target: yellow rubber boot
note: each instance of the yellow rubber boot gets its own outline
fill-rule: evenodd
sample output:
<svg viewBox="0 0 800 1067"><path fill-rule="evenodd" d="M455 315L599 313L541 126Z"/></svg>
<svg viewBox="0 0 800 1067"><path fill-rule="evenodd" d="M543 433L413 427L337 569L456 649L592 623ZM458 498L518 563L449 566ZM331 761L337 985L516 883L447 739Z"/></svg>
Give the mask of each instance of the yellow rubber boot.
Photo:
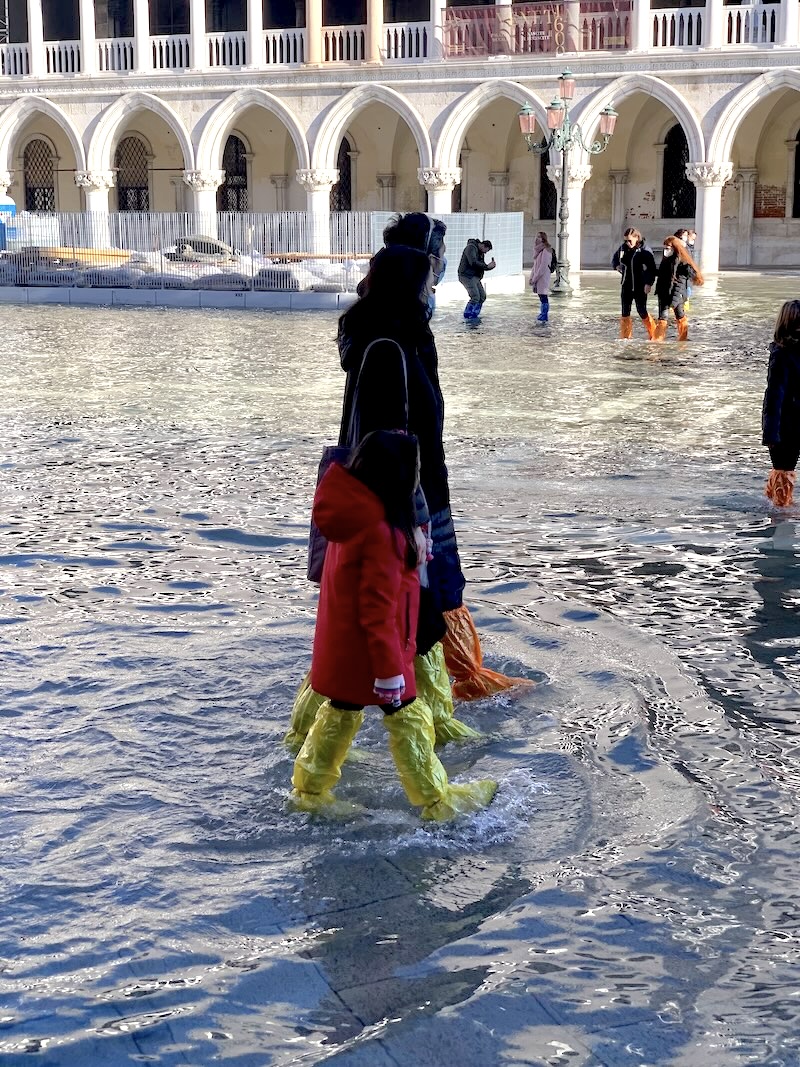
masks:
<svg viewBox="0 0 800 1067"><path fill-rule="evenodd" d="M389 734L389 745L402 785L411 804L422 808L421 815L422 820L443 822L484 808L492 801L498 784L490 779L461 785L450 785L444 768L434 750L435 736L431 711L418 697L412 703L392 714L384 716L384 723Z"/></svg>
<svg viewBox="0 0 800 1067"><path fill-rule="evenodd" d="M454 711L450 679L447 671L442 644L437 642L427 654L415 656L414 663L417 695L430 709L432 713L436 744L441 745L451 741L457 741L480 737L479 733L454 717Z"/></svg>
<svg viewBox="0 0 800 1067"><path fill-rule="evenodd" d="M291 714L290 727L284 737L284 743L296 754L301 748L321 706L325 701L325 697L315 692L310 686L310 675L306 674L297 691Z"/></svg>
<svg viewBox="0 0 800 1067"><path fill-rule="evenodd" d="M456 698L464 700L478 699L510 688L518 684L532 684L530 680L506 676L483 666L480 642L473 620L467 607L463 603L460 607L443 613L447 631L442 641L447 669L455 680L451 690Z"/></svg>
<svg viewBox="0 0 800 1067"><path fill-rule="evenodd" d="M646 317L642 318L643 325L644 325L650 340L653 340L656 332L656 322L652 316L649 313Z"/></svg>
<svg viewBox="0 0 800 1067"><path fill-rule="evenodd" d="M631 339L633 335L633 322L631 316L620 316L620 339Z"/></svg>
<svg viewBox="0 0 800 1067"><path fill-rule="evenodd" d="M787 471L772 468L765 490L766 495L777 507L787 507L793 503L793 489L796 477L795 471Z"/></svg>
<svg viewBox="0 0 800 1067"><path fill-rule="evenodd" d="M295 761L292 782L294 789L291 795L296 808L307 811L318 811L335 804L336 800L331 791L341 777L341 768L353 739L363 720L364 711L345 711L336 709L326 700L321 706Z"/></svg>
<svg viewBox="0 0 800 1067"><path fill-rule="evenodd" d="M676 323L678 339L680 341L686 341L688 338L688 320L685 315L682 319L676 319Z"/></svg>
<svg viewBox="0 0 800 1067"><path fill-rule="evenodd" d="M666 319L658 319L656 322L653 340L657 342L663 342L666 337L668 325Z"/></svg>

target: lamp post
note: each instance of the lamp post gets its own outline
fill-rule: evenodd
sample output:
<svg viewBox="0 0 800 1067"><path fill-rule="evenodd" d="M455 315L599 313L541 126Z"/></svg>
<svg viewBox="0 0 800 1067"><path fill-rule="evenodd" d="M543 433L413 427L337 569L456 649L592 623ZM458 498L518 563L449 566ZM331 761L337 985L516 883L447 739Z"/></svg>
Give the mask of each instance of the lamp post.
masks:
<svg viewBox="0 0 800 1067"><path fill-rule="evenodd" d="M568 176L570 151L575 145L579 146L590 156L605 151L613 134L618 113L609 105L600 114L600 139L589 144L585 143L580 125L570 120L569 105L575 92L575 79L568 69L559 76L559 97L554 99L546 110L549 135L540 142L535 140L536 120L534 110L526 103L519 113L520 129L529 150L542 156L553 148L561 152L561 190L559 212L559 230L557 238L557 279L551 290L552 294L571 295L572 289L569 280L569 263L567 250L569 209L568 204Z"/></svg>

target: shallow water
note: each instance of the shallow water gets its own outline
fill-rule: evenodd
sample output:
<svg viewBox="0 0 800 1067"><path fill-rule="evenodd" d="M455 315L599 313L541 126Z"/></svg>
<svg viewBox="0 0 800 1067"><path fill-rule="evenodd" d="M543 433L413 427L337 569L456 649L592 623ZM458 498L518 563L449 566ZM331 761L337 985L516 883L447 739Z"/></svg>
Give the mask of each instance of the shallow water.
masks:
<svg viewBox="0 0 800 1067"><path fill-rule="evenodd" d="M366 809L348 822L311 821L284 808L292 761L281 744L295 687L308 665L315 601L303 572L309 503L320 445L335 435L342 388L332 314L4 307L0 546L0 715L3 721L0 970L0 1062L11 1065L190 1064L486 1067L490 1065L800 1065L800 1007L796 987L800 925L797 713L800 702L800 510L775 513L761 494L769 463L758 434L768 340L779 302L796 294L797 279L730 277L694 296L688 344L616 339L616 280L599 275L537 326L529 297L490 297L481 325L464 326L458 303L441 306L435 320L447 410L447 453L468 593L489 665L537 680L538 686L460 708L484 739L442 752L451 777L497 776L502 785L490 810L457 826L422 829L396 783L377 716L368 719L338 792Z"/></svg>

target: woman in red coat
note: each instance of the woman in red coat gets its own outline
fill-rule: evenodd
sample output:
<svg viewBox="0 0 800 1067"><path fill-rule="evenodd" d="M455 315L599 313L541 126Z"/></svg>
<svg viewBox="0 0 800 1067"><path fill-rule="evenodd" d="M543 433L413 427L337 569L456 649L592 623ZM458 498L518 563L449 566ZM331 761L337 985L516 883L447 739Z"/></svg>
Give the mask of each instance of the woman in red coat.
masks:
<svg viewBox="0 0 800 1067"><path fill-rule="evenodd" d="M312 688L326 697L296 759L292 780L295 805L312 812L335 802L331 790L340 777L342 763L362 721L364 705L379 704L383 710L393 758L410 803L421 806L423 818L442 821L487 805L495 794L496 782L488 781L452 786L434 750L435 737L431 709L416 697L414 663L420 586L418 571L425 549L416 538L414 495L419 479L419 450L415 436L380 429L366 435L345 467L333 464L318 486L313 509L314 521L328 542L321 584L311 672Z"/></svg>

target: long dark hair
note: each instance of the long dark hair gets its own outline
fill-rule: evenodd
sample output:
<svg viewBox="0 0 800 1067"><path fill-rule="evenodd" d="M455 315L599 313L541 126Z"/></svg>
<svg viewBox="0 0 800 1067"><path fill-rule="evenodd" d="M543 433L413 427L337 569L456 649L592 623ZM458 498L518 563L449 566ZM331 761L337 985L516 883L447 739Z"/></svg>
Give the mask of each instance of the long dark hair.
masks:
<svg viewBox="0 0 800 1067"><path fill-rule="evenodd" d="M800 343L800 300L788 300L783 304L777 318L774 335L775 342L782 346L790 345L794 346Z"/></svg>
<svg viewBox="0 0 800 1067"><path fill-rule="evenodd" d="M378 430L367 434L355 449L345 468L377 496L385 508L387 523L403 533L406 543L405 562L410 569L417 565L417 552L415 540L415 494L419 478L419 451L417 437L398 431Z"/></svg>
<svg viewBox="0 0 800 1067"><path fill-rule="evenodd" d="M340 317L340 329L348 333L371 320L384 327L395 322L406 331L427 323L426 310L427 306L426 289L431 268L428 256L423 252L404 246L390 246L380 250L371 260L369 270L359 287L360 299Z"/></svg>
<svg viewBox="0 0 800 1067"><path fill-rule="evenodd" d="M689 265L694 272L694 284L701 287L704 283L704 278L699 267L696 263L682 240L674 235L665 238L663 243L664 247L671 247L676 258Z"/></svg>
<svg viewBox="0 0 800 1067"><path fill-rule="evenodd" d="M385 246L404 245L424 252L439 259L444 253L444 239L447 228L445 223L422 212L409 212L393 216L382 233Z"/></svg>

